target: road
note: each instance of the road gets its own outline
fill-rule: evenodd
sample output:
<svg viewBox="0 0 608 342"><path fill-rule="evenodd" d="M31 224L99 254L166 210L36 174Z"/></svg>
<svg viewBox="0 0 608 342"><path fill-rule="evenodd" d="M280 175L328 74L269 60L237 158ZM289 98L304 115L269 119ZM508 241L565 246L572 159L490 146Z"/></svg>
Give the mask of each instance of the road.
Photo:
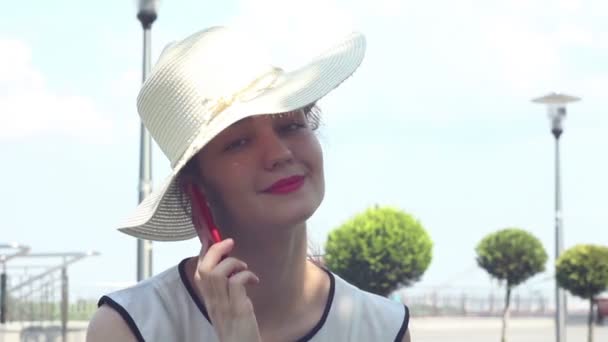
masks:
<svg viewBox="0 0 608 342"><path fill-rule="evenodd" d="M501 322L500 318L472 318L450 317L438 317L420 318L412 317L410 324L410 331L413 342L436 342L455 341L478 342L500 342ZM507 342L555 342L554 321L550 318L511 318L507 333ZM567 342L587 342L587 326L582 320L567 324ZM608 323L603 326L595 326L594 342L608 342Z"/></svg>
<svg viewBox="0 0 608 342"><path fill-rule="evenodd" d="M420 318L413 317L410 323L410 330L413 342L500 342L501 318L478 318L444 317ZM508 342L555 342L553 320L549 318L513 318L508 329ZM579 320L568 325L567 330L567 342L587 342L587 328L583 321ZM10 324L6 326L0 326L0 342L20 342L21 325L16 324ZM69 327L68 342L84 342L87 322L70 322ZM608 324L595 327L595 342L608 342Z"/></svg>

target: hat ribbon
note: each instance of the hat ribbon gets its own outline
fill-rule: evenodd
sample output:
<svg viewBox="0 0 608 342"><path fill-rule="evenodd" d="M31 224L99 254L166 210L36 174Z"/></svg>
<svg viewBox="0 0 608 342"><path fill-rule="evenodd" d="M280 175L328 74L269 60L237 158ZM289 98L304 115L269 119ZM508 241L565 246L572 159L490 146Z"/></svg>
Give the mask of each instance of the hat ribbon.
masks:
<svg viewBox="0 0 608 342"><path fill-rule="evenodd" d="M258 77L248 84L247 86L227 97L224 96L217 98L204 116L203 120L207 124L219 114L235 103L236 101L243 102L250 100L257 96L261 93L271 88L276 82L283 71L281 68L273 67L269 71ZM266 84L261 82L268 79L269 77L273 77ZM208 99L203 100L203 105L206 105L210 100Z"/></svg>

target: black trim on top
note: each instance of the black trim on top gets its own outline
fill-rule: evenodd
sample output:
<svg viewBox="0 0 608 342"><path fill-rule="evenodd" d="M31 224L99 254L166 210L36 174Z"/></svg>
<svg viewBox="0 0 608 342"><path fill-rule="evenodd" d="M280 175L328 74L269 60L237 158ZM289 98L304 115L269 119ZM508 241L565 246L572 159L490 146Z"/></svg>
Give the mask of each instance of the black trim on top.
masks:
<svg viewBox="0 0 608 342"><path fill-rule="evenodd" d="M330 288L327 301L321 318L317 324L304 336L297 340L297 342L304 342L308 341L322 328L326 321L332 305L335 293L335 279L332 273L328 270L324 268L320 268L327 273L330 279ZM201 312L210 324L212 324L204 305L198 297L188 279L185 268L188 257L180 262L178 266L180 277L190 296Z"/></svg>
<svg viewBox="0 0 608 342"><path fill-rule="evenodd" d="M321 269L327 273L330 279L330 288L327 301L321 318L317 324L313 327L309 333L297 340L297 342L303 342L308 341L313 338L316 333L322 328L325 323L330 311L333 302L335 291L335 279L333 275L330 271L326 269L321 267Z"/></svg>
<svg viewBox="0 0 608 342"><path fill-rule="evenodd" d="M404 304L405 311L404 318L400 329L394 341L397 342L401 342L403 339L407 330L408 330L410 314L409 316L409 308L405 305Z"/></svg>
<svg viewBox="0 0 608 342"><path fill-rule="evenodd" d="M187 258L182 260L179 264L178 268L181 280L190 296L209 323L212 324L206 309L204 305L196 294L191 284L190 283L186 273L186 268L185 270L186 263L189 258Z"/></svg>
<svg viewBox="0 0 608 342"><path fill-rule="evenodd" d="M141 333L133 319L127 311L123 307L108 296L102 296L98 302L98 307L100 307L105 304L106 304L113 309L118 312L123 319L126 323L136 338L138 342L145 342L145 341Z"/></svg>

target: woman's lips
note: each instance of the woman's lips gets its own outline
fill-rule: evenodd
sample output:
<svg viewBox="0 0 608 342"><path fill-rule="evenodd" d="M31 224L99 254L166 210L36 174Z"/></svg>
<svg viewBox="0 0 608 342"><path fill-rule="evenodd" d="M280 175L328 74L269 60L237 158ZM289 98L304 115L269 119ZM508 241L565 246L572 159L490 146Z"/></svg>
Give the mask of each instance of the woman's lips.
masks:
<svg viewBox="0 0 608 342"><path fill-rule="evenodd" d="M281 179L273 184L268 188L264 190L265 193L278 194L285 194L293 192L299 189L303 184L305 180L305 176L301 176L293 176Z"/></svg>

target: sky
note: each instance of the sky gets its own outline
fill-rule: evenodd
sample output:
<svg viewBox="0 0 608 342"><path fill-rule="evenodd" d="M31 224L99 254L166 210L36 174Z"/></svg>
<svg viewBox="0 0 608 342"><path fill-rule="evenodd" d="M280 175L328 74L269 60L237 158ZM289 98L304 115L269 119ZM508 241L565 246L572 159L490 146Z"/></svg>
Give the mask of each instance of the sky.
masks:
<svg viewBox="0 0 608 342"><path fill-rule="evenodd" d="M522 227L538 237L549 252L549 269L554 256L554 143L544 107L530 100L556 90L583 98L569 106L561 147L565 247L587 242L608 245L608 177L608 109L606 92L608 88L608 2L600 0L475 1L333 0L283 1L272 0L176 1L161 1L159 16L152 29L152 53L154 62L165 44L215 24L237 26L259 35L269 47L276 64L289 69L303 64L341 36L355 29L366 34L368 46L365 60L354 76L320 102L324 121L319 133L325 156L326 195L322 206L308 222L312 243L321 249L329 231L374 204L400 208L420 220L434 242L432 263L422 279L410 291L452 290L493 291L499 288L475 263L475 245L487 234L506 227ZM135 102L142 75L142 31L136 16L136 1L23 0L6 3L0 17L0 153L2 157L0 242L17 242L30 246L35 253L97 250L101 254L75 263L69 270L74 296L95 298L104 293L136 281L136 240L113 229L136 206L139 160L139 124ZM155 275L183 259L198 253L197 240L153 243ZM169 163L156 145L153 151L153 178L156 185L169 173ZM550 273L543 273L521 286L523 293L539 290L551 297ZM35 262L24 258L10 264L16 266ZM50 264L58 260L35 261Z"/></svg>

